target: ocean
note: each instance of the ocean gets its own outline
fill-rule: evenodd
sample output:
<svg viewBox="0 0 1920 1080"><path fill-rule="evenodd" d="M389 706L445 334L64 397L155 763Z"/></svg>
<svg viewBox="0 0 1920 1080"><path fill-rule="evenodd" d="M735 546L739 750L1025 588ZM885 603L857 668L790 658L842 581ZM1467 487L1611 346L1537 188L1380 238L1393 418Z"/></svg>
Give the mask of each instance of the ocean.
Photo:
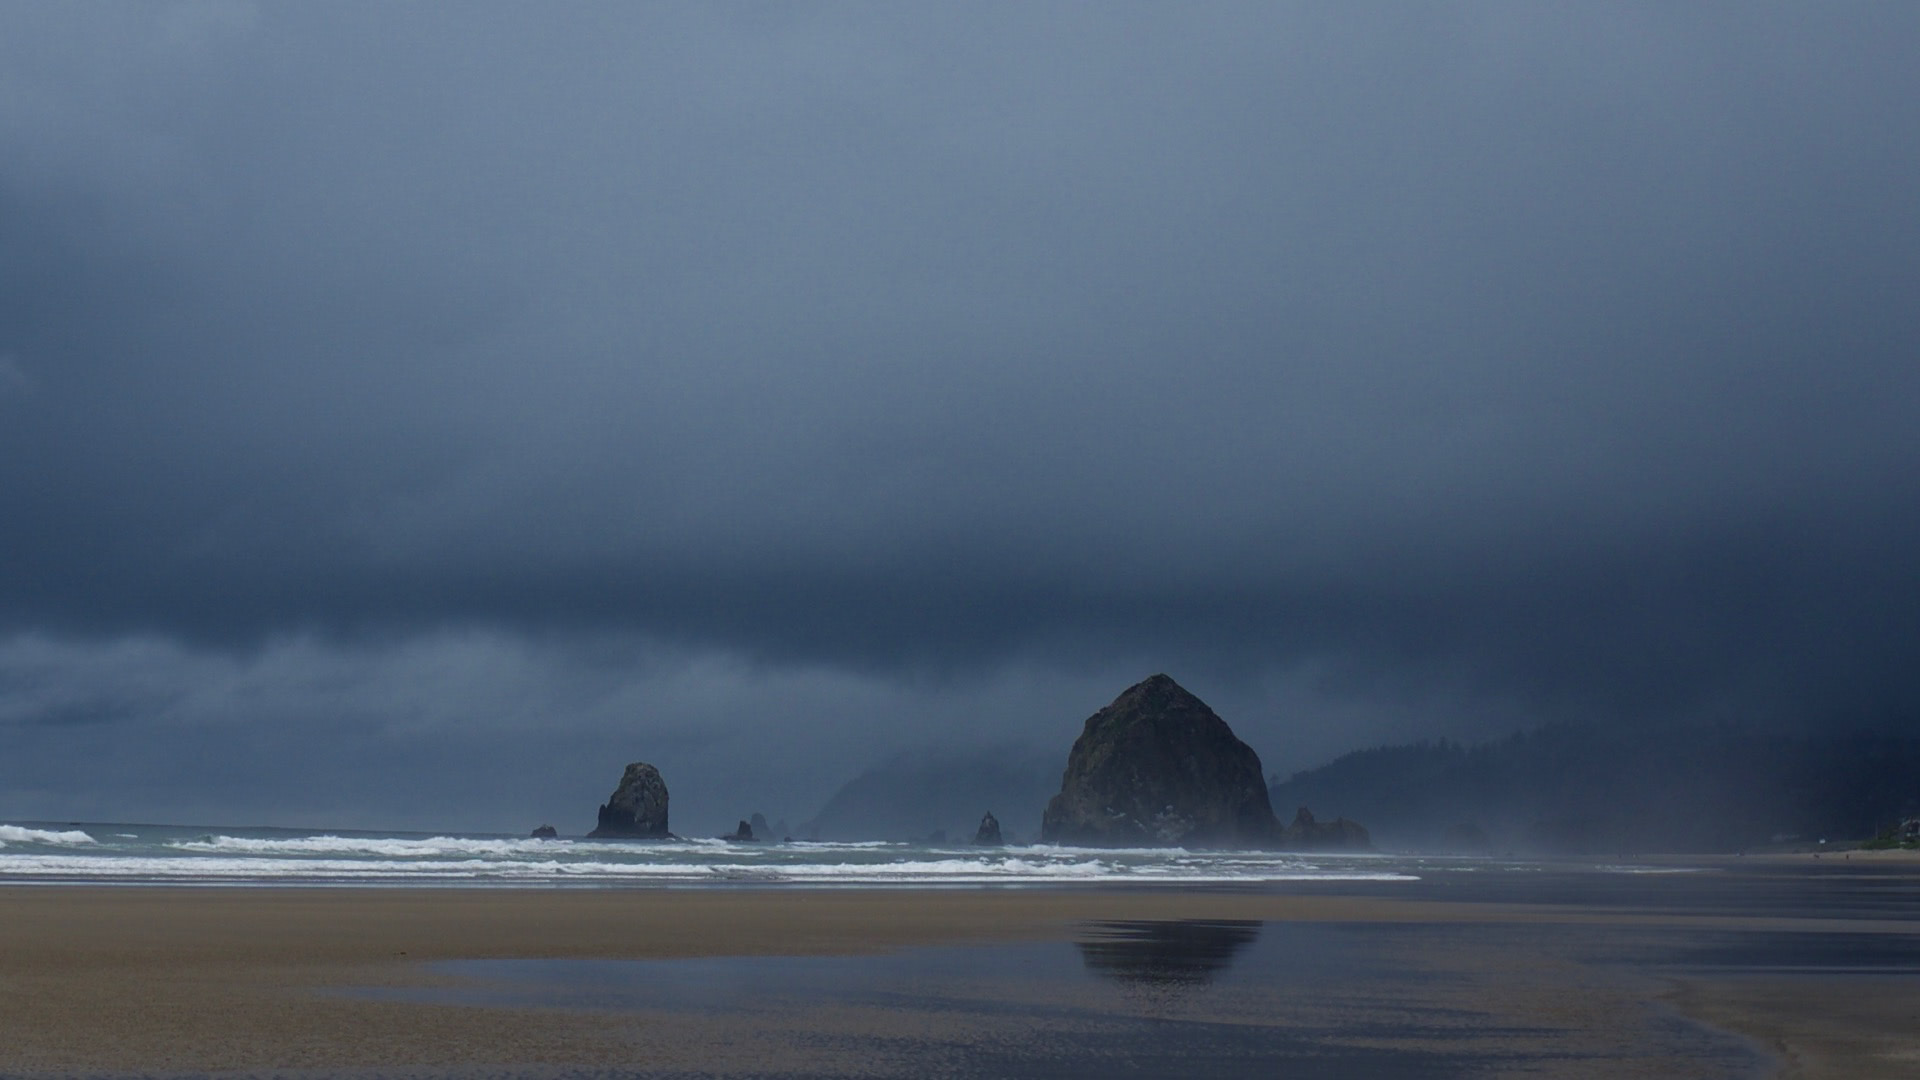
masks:
<svg viewBox="0 0 1920 1080"><path fill-rule="evenodd" d="M1299 854L1249 851L1121 850L1032 845L998 848L887 842L732 843L719 840L652 842L532 839L492 834L386 832L219 826L24 822L0 825L0 883L166 883L218 885L563 886L661 885L952 886L1112 883L1216 885L1327 881L1388 882L1417 880L1423 860L1370 854Z"/></svg>

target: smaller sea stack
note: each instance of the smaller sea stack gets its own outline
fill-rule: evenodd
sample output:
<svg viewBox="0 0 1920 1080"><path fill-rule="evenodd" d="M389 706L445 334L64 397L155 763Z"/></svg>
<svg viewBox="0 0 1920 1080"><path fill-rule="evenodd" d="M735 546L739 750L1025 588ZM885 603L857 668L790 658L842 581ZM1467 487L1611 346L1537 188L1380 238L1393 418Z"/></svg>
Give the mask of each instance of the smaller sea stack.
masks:
<svg viewBox="0 0 1920 1080"><path fill-rule="evenodd" d="M1004 842L1000 824L990 810L983 817L978 827L973 843L977 846L1002 846Z"/></svg>

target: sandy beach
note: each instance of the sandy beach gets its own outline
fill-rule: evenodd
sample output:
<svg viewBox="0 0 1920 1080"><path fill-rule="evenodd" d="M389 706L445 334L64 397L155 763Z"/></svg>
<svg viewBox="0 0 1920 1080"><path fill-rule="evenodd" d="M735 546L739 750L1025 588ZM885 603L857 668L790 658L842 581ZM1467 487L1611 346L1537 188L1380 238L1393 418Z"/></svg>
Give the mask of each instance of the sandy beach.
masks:
<svg viewBox="0 0 1920 1080"><path fill-rule="evenodd" d="M685 1049L654 1045L645 1031L611 1034L603 1017L554 1012L503 1018L494 1010L367 1002L326 992L343 987L431 983L421 966L432 961L484 957L657 957L875 952L902 946L1065 937L1076 922L1091 919L1405 918L1401 906L1381 901L1217 895L946 891L679 891L174 889L137 888L13 888L0 890L0 1071L197 1071L502 1063L686 1065Z"/></svg>
<svg viewBox="0 0 1920 1080"><path fill-rule="evenodd" d="M1837 982L1811 997L1802 979L1628 977L1540 945L1584 935L1597 944L1657 931L1911 934L1901 920L1702 915L1372 896L1109 890L451 890L12 887L0 892L0 1073L95 1074L373 1070L381 1076L468 1069L613 1069L636 1073L912 1075L901 1039L952 1048L981 1034L938 1010L881 1010L819 1000L746 1019L722 1009L589 1008L435 1000L436 991L463 981L443 969L448 961L879 955L903 948L1066 942L1091 924L1149 920L1227 920L1310 935L1333 928L1421 980L1346 984L1340 994L1313 980L1229 1008L1217 1000L1121 995L1121 1012L1233 1022L1393 1022L1445 1009L1474 1018L1457 1024L1513 1031L1487 1059L1554 1052L1544 1075L1742 1075L1718 1050L1695 1070L1656 1054L1623 1058L1613 1048L1636 1045L1650 1010L1668 1010L1751 1040L1792 1077L1912 1076L1920 989L1912 978ZM1006 981L980 992L1052 1007L1081 992ZM1420 1040L1378 1026L1381 1052L1412 1053ZM878 1057L859 1047L894 1047Z"/></svg>

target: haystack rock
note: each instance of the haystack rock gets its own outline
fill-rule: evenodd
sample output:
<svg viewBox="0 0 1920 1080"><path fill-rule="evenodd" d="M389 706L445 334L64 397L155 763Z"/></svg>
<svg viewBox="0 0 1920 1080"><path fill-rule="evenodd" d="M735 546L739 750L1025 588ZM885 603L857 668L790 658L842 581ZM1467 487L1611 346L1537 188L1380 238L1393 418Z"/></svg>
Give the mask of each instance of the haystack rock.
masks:
<svg viewBox="0 0 1920 1080"><path fill-rule="evenodd" d="M1069 756L1060 791L1046 807L1040 836L1044 842L1109 846L1253 847L1274 845L1282 832L1271 808L1259 758L1209 707L1162 673L1133 686L1088 719Z"/></svg>
<svg viewBox="0 0 1920 1080"><path fill-rule="evenodd" d="M598 826L589 834L589 838L623 838L666 839L671 837L668 828L668 791L659 771L652 765L642 761L627 765L616 789L607 803L598 809Z"/></svg>
<svg viewBox="0 0 1920 1080"><path fill-rule="evenodd" d="M545 839L550 840L558 838L558 833L556 828L550 824L543 824L532 830L530 837L534 839Z"/></svg>

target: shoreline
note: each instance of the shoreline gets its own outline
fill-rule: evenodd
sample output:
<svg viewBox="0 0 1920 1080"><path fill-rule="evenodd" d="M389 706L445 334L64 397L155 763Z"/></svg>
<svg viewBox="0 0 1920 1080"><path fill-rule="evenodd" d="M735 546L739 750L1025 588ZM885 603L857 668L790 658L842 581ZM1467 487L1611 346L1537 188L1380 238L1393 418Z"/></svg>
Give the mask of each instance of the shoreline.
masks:
<svg viewBox="0 0 1920 1080"><path fill-rule="evenodd" d="M1478 988L1462 999L1492 1015L1526 1017L1551 1006L1555 1024L1585 1025L1590 1041L1663 1001L1696 1022L1752 1039L1800 1070L1784 1076L1911 1076L1916 1043L1898 1024L1920 992L1849 982L1808 1009L1804 982L1796 979L1600 977L1573 964L1537 965L1529 942L1584 933L1633 935L1679 930L1916 933L1920 926L1813 916L1768 918L1589 907L1269 891L1095 888L941 889L563 889L0 885L0 1074L440 1070L487 1067L619 1067L752 1073L792 1068L792 1045L769 1048L727 1015L701 1012L664 1016L606 1010L479 1006L353 996L356 988L410 991L459 981L430 966L440 961L503 959L669 960L702 957L872 956L915 947L1067 942L1089 924L1146 920L1228 920L1342 929L1368 941L1398 936L1423 943L1395 962L1455 972ZM1460 940L1491 942L1490 950L1460 947Z"/></svg>

